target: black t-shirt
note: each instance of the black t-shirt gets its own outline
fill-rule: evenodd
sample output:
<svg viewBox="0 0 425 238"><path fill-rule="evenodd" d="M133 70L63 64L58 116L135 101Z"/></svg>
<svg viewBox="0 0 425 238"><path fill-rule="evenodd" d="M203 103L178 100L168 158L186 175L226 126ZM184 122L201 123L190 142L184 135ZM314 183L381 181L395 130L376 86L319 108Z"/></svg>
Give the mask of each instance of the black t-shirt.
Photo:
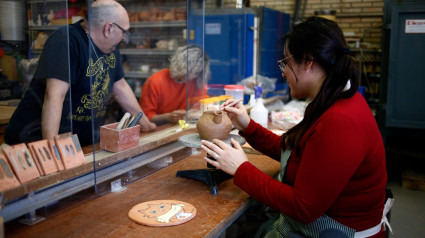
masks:
<svg viewBox="0 0 425 238"><path fill-rule="evenodd" d="M124 77L118 47L110 54L103 54L93 42L89 43L87 34L81 26L81 21L61 28L52 33L46 42L35 74L24 96L12 117L5 132L5 141L9 144L28 142L41 139L41 130L40 126L42 106L44 99L46 82L46 78L55 78L69 83L70 87L64 101L59 133L71 132L78 135L81 145L88 145L93 143L91 137L93 128L95 135L95 142L99 141L99 128L103 124L107 105L112 93L112 87L114 83Z"/></svg>

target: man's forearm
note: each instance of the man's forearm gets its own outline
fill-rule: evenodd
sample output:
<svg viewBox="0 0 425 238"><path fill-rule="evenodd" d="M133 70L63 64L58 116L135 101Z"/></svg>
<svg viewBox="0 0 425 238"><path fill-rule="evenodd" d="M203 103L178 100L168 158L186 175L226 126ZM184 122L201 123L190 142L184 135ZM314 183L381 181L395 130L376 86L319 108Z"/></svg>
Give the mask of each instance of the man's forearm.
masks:
<svg viewBox="0 0 425 238"><path fill-rule="evenodd" d="M46 96L43 106L42 111L41 125L42 129L42 135L43 139L52 139L55 137L54 136L58 135L60 124L62 108L63 108L63 104L62 102L58 103L58 101L53 99Z"/></svg>
<svg viewBox="0 0 425 238"><path fill-rule="evenodd" d="M58 135L60 124L63 106L64 99L67 92L69 88L69 84L67 82L63 81L53 78L46 79L46 91L42 111L41 123L42 131L42 137L45 139L53 139L57 135Z"/></svg>
<svg viewBox="0 0 425 238"><path fill-rule="evenodd" d="M114 95L115 99L124 111L128 112L133 115L137 115L138 113L142 111L142 110L130 86L126 83L124 79L121 79L121 80L115 83L114 91Z"/></svg>
<svg viewBox="0 0 425 238"><path fill-rule="evenodd" d="M165 114L161 114L152 116L150 120L156 124L159 125L165 124L169 122L169 117L170 117L169 113L163 113Z"/></svg>

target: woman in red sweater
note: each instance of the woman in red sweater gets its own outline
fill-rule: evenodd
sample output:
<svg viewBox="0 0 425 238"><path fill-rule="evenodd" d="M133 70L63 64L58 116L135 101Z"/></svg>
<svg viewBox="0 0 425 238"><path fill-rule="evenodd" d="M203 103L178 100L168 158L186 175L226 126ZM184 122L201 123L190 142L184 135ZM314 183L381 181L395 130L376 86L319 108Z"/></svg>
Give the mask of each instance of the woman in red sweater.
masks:
<svg viewBox="0 0 425 238"><path fill-rule="evenodd" d="M214 144L204 140L202 148L217 160L205 159L208 163L234 176L234 183L258 201L279 211L280 215L269 227L267 236L287 237L294 233L309 237L322 237L332 231L332 237L385 237L383 222L387 221L383 214L387 176L386 171L384 146L381 135L373 115L366 101L357 91L359 84L357 66L352 58L341 30L335 22L323 18L313 17L293 27L283 38L284 46L283 60L278 61L283 77L287 79L292 97L313 99L306 108L304 120L281 136L277 136L250 119L243 105L228 107L230 100L223 105L233 123L251 146L281 163L281 171L277 179L272 178L259 170L249 162L240 145L231 139L234 148L221 141L214 139Z"/></svg>

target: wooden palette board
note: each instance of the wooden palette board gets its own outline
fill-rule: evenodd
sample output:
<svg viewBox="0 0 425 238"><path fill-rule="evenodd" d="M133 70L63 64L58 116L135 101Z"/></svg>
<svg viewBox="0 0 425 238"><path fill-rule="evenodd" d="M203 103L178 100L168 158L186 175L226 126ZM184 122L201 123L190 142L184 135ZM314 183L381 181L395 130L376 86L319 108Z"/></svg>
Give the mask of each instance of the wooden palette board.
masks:
<svg viewBox="0 0 425 238"><path fill-rule="evenodd" d="M4 155L5 155L14 171L16 176L20 183L25 183L40 177L40 174L36 164L27 147L23 142L22 144L18 144L13 146L3 148Z"/></svg>
<svg viewBox="0 0 425 238"><path fill-rule="evenodd" d="M0 154L0 192L2 192L15 187L19 186L20 184L16 177L15 176L7 160L4 156Z"/></svg>
<svg viewBox="0 0 425 238"><path fill-rule="evenodd" d="M197 212L196 208L192 205L188 203L180 201L174 200L155 200L138 204L131 209L128 214L129 218L135 222L142 225L151 226L161 227L166 226L172 226L181 224L189 221L195 217Z"/></svg>

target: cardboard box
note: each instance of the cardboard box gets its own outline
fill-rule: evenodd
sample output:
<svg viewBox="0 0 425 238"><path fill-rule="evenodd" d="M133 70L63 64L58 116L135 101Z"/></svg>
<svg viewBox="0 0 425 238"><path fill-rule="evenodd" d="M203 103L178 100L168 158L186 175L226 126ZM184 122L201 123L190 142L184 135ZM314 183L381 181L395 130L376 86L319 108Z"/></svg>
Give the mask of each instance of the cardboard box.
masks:
<svg viewBox="0 0 425 238"><path fill-rule="evenodd" d="M402 187L405 188L413 190L425 191L425 174L422 172L414 171L408 170L410 171L403 171L402 176Z"/></svg>
<svg viewBox="0 0 425 238"><path fill-rule="evenodd" d="M133 126L133 127L120 130L115 129L118 123L115 123L106 125L100 127L100 145L101 149L106 150L112 152L119 152L139 145L140 125Z"/></svg>

